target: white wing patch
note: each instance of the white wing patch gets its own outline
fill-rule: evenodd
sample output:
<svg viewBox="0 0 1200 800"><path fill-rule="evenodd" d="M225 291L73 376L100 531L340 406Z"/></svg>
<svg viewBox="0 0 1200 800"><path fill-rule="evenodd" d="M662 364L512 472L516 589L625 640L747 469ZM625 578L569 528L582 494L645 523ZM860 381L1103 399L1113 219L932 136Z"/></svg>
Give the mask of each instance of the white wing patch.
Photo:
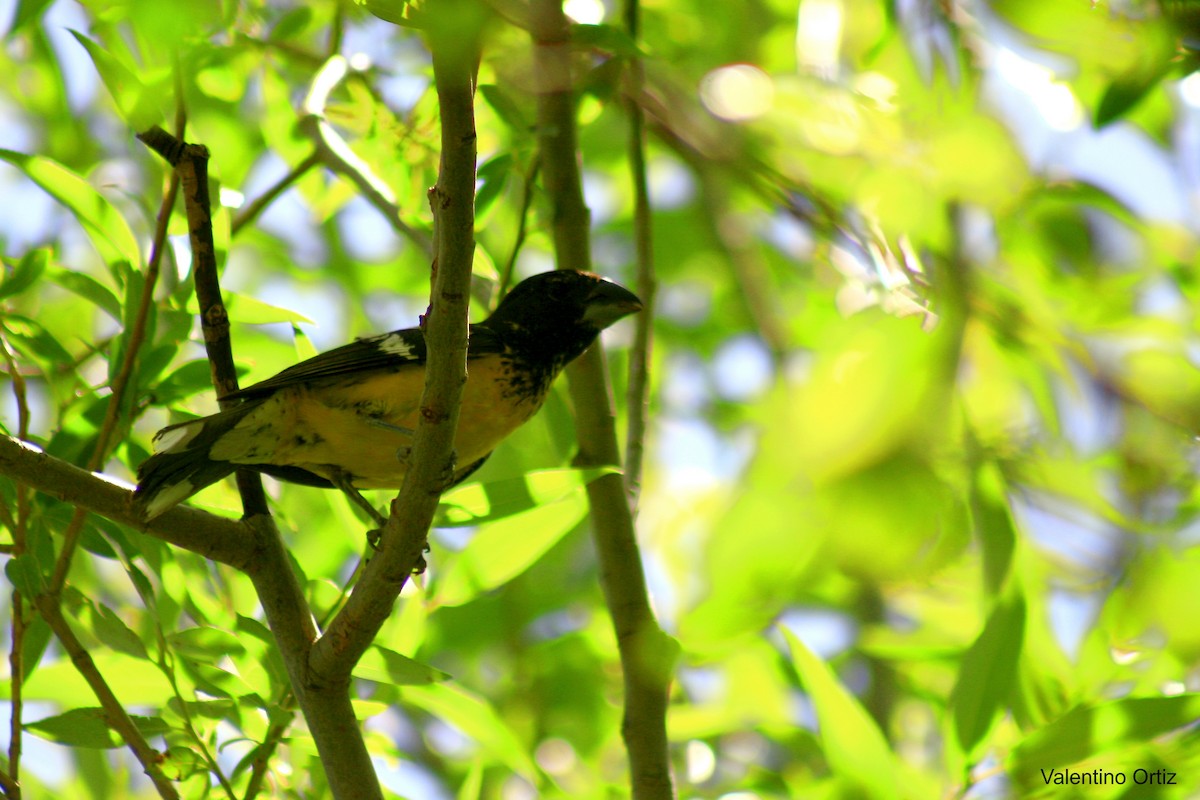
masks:
<svg viewBox="0 0 1200 800"><path fill-rule="evenodd" d="M393 332L381 338L377 341L376 346L382 352L407 360L412 360L415 352L413 345L403 333Z"/></svg>
<svg viewBox="0 0 1200 800"><path fill-rule="evenodd" d="M168 485L160 492L154 495L146 506L146 520L153 519L183 501L197 490L190 480L184 479L177 483Z"/></svg>
<svg viewBox="0 0 1200 800"><path fill-rule="evenodd" d="M201 432L203 428L204 419L198 419L189 423L184 423L161 430L155 436L153 440L153 453L176 452L184 450L193 438Z"/></svg>

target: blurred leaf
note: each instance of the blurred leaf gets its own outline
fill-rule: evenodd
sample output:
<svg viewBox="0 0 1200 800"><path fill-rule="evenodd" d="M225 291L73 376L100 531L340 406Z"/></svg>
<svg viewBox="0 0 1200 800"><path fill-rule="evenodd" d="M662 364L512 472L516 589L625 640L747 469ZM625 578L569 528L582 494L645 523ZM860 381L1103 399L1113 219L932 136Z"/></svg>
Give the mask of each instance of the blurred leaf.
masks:
<svg viewBox="0 0 1200 800"><path fill-rule="evenodd" d="M271 30L269 39L276 42L288 40L299 35L312 23L313 15L312 9L306 5L287 11L278 21Z"/></svg>
<svg viewBox="0 0 1200 800"><path fill-rule="evenodd" d="M1010 770L1023 783L1044 785L1040 771L1064 767L1119 748L1134 747L1174 730L1193 724L1200 715L1200 694L1191 693L1168 697L1134 697L1076 707L1060 718L1027 736L1013 751L1009 763Z"/></svg>
<svg viewBox="0 0 1200 800"><path fill-rule="evenodd" d="M206 659L213 660L242 653L244 648L236 634L213 627L202 626L190 628L173 633L167 637L168 644L181 654L196 659Z"/></svg>
<svg viewBox="0 0 1200 800"><path fill-rule="evenodd" d="M87 274L68 270L54 270L48 276L51 281L88 300L103 310L115 320L121 321L123 315L121 305L114 292Z"/></svg>
<svg viewBox="0 0 1200 800"><path fill-rule="evenodd" d="M574 42L584 46L603 50L615 55L627 57L637 56L638 49L635 43L624 28L614 25L584 24L573 25L571 35Z"/></svg>
<svg viewBox="0 0 1200 800"><path fill-rule="evenodd" d="M502 121L515 131L528 131L531 125L514 99L502 88L494 84L481 84L478 89L483 98L496 113ZM496 158L488 162L489 163L500 160ZM504 155L511 159L511 155Z"/></svg>
<svg viewBox="0 0 1200 800"><path fill-rule="evenodd" d="M5 270L3 279L0 283L0 299L21 293L35 283L44 271L49 260L49 251L43 248L27 251L10 274Z"/></svg>
<svg viewBox="0 0 1200 800"><path fill-rule="evenodd" d="M973 760L979 748L987 744L986 738L1007 704L1017 676L1017 668L1022 651L1025 625L1025 606L1023 596L1010 584L1008 590L998 598L980 635L963 656L954 688L950 695L956 743L969 760Z"/></svg>
<svg viewBox="0 0 1200 800"><path fill-rule="evenodd" d="M580 469L570 468L532 471L516 478L496 480L483 483L470 483L448 491L439 507L435 527L475 526L501 519L561 500L575 493L600 476L616 472L610 467Z"/></svg>
<svg viewBox="0 0 1200 800"><path fill-rule="evenodd" d="M135 266L141 263L140 249L136 238L120 213L101 195L80 177L51 159L0 149L0 159L12 164L69 210L84 228L104 261L110 265L122 261Z"/></svg>
<svg viewBox="0 0 1200 800"><path fill-rule="evenodd" d="M160 105L164 95L162 84L151 87L145 86L134 72L100 45L75 30L69 30L79 43L86 49L120 113L130 127L137 132L143 132L158 124L166 117Z"/></svg>
<svg viewBox="0 0 1200 800"><path fill-rule="evenodd" d="M314 324L312 320L298 312L267 303L247 294L240 294L223 291L227 311L231 319L244 324L297 323ZM200 312L198 304L193 295L188 301L187 310L189 314L196 315Z"/></svg>
<svg viewBox="0 0 1200 800"><path fill-rule="evenodd" d="M1161 648L1178 656L1185 664L1200 657L1200 628L1194 623L1200 614L1200 594L1195 588L1200 571L1200 549L1193 547L1178 553L1173 546L1157 546L1145 545L1145 549L1129 561L1122 576L1121 592L1110 600L1105 608L1108 630L1121 641L1136 642L1145 635L1143 631L1152 630L1164 638Z"/></svg>
<svg viewBox="0 0 1200 800"><path fill-rule="evenodd" d="M1165 77L1172 71L1177 53L1177 43L1165 27L1148 26L1139 40L1143 49L1132 65L1109 84L1095 109L1094 122L1097 128L1101 128L1123 117L1149 93L1160 88Z"/></svg>
<svg viewBox="0 0 1200 800"><path fill-rule="evenodd" d="M845 783L854 787L853 797L892 799L901 797L898 789L892 755L887 742L877 725L860 703L841 683L828 665L816 656L787 627L779 627L790 649L794 666L816 711L823 751L832 771Z"/></svg>
<svg viewBox="0 0 1200 800"><path fill-rule="evenodd" d="M51 5L52 0L19 0L15 8L9 34L10 36L20 31L32 22L38 21L47 8Z"/></svg>
<svg viewBox="0 0 1200 800"><path fill-rule="evenodd" d="M982 547L985 584L990 593L997 594L1008 579L1016 541L1016 529L1006 493L1006 483L998 467L993 462L979 466L974 475L970 501L974 527Z"/></svg>
<svg viewBox="0 0 1200 800"><path fill-rule="evenodd" d="M158 382L153 388L156 401L164 405L170 405L212 387L211 369L208 360L194 360L186 363Z"/></svg>
<svg viewBox="0 0 1200 800"><path fill-rule="evenodd" d="M25 724L24 729L50 741L69 746L108 749L125 746L124 742L107 726L105 710L95 707L73 709L62 714ZM160 718L130 715L132 721L143 736L152 737L169 732L172 728Z"/></svg>
<svg viewBox="0 0 1200 800"><path fill-rule="evenodd" d="M938 353L916 321L863 312L828 332L830 338L788 412L795 432L779 444L791 448L793 461L818 481L828 480L874 463L918 430L930 377L936 373L933 359Z"/></svg>
<svg viewBox="0 0 1200 800"><path fill-rule="evenodd" d="M476 216L480 217L485 214L490 207L501 194L506 186L513 168L513 157L509 154L502 154L494 158L490 159L480 166L477 176L481 184L476 194Z"/></svg>
<svg viewBox="0 0 1200 800"><path fill-rule="evenodd" d="M375 645L368 649L353 671L356 677L399 686L424 685L446 680L451 676L443 672L380 645Z"/></svg>
<svg viewBox="0 0 1200 800"><path fill-rule="evenodd" d="M517 515L509 516L483 526L462 551L453 555L447 562L433 587L432 602L445 606L459 605L505 583L528 568L568 533L577 526L587 513L587 501L582 482L572 490L558 499Z"/></svg>
<svg viewBox="0 0 1200 800"><path fill-rule="evenodd" d="M483 699L454 684L447 683L425 686L410 686L402 690L403 701L418 707L455 726L499 763L531 782L536 781L537 770L518 738L495 710Z"/></svg>
<svg viewBox="0 0 1200 800"><path fill-rule="evenodd" d="M420 27L420 14L419 3L415 3L410 0L355 0L360 4L365 6L370 13L382 20L396 25L408 27Z"/></svg>
<svg viewBox="0 0 1200 800"><path fill-rule="evenodd" d="M23 554L9 560L5 565L6 576L13 587L21 591L26 597L34 597L40 594L45 589L45 581L37 559L31 554Z"/></svg>

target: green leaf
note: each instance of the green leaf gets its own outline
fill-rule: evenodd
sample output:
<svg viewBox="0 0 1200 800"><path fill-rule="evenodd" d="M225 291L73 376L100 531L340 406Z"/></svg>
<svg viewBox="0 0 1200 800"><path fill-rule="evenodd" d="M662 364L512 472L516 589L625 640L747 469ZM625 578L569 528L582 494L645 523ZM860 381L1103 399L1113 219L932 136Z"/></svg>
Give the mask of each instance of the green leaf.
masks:
<svg viewBox="0 0 1200 800"><path fill-rule="evenodd" d="M26 629L22 647L23 673L27 680L38 667L48 644L53 637L53 631L40 615L33 619Z"/></svg>
<svg viewBox="0 0 1200 800"><path fill-rule="evenodd" d="M313 321L299 312L266 303L248 295L225 292L224 299L229 317L245 324L296 323L304 323L313 324ZM199 313L198 304L193 295L188 302L187 309L189 313L195 315Z"/></svg>
<svg viewBox="0 0 1200 800"><path fill-rule="evenodd" d="M1067 766L1118 748L1142 745L1161 735L1194 723L1200 716L1200 692L1168 697L1133 697L1091 705L1078 706L1048 725L1030 734L1013 750L1009 760L1011 771L1019 781L1034 780L1041 782L1040 771Z"/></svg>
<svg viewBox="0 0 1200 800"><path fill-rule="evenodd" d="M900 797L892 754L880 729L861 704L842 684L828 665L814 654L789 629L780 627L790 648L793 664L815 708L824 753L831 769L843 783L855 787L848 796L896 800Z"/></svg>
<svg viewBox="0 0 1200 800"><path fill-rule="evenodd" d="M122 317L122 311L120 302L113 291L89 275L79 272L68 270L53 270L48 276L50 280L68 290L90 301L114 319L120 321Z"/></svg>
<svg viewBox="0 0 1200 800"><path fill-rule="evenodd" d="M206 360L194 360L186 363L167 376L154 387L155 403L169 405L197 393L212 388L211 367Z"/></svg>
<svg viewBox="0 0 1200 800"><path fill-rule="evenodd" d="M134 131L142 132L161 122L166 117L159 103L164 96L163 86L147 87L134 72L100 45L77 31L67 29L87 51L115 103L120 114Z"/></svg>
<svg viewBox="0 0 1200 800"><path fill-rule="evenodd" d="M1149 94L1159 88L1166 76L1179 67L1178 56L1180 51L1178 37L1165 25L1148 25L1142 27L1139 42L1138 55L1129 67L1109 84L1096 107L1094 119L1097 128L1101 128L1125 116ZM1180 75L1186 75L1191 70L1186 70Z"/></svg>
<svg viewBox="0 0 1200 800"><path fill-rule="evenodd" d="M51 4L53 0L19 0L7 37L11 37L27 25L39 19L43 13Z"/></svg>
<svg viewBox="0 0 1200 800"><path fill-rule="evenodd" d="M533 564L583 519L587 511L587 503L583 488L579 487L558 501L536 507L532 510L491 523L482 528L462 551L452 556L434 585L432 602L441 605L459 605L510 580Z"/></svg>
<svg viewBox="0 0 1200 800"><path fill-rule="evenodd" d="M477 88L483 98L505 124L517 132L528 132L531 128L531 124L519 106L509 93L494 84L482 84Z"/></svg>
<svg viewBox="0 0 1200 800"><path fill-rule="evenodd" d="M636 44L625 29L615 25L593 24L578 24L571 27L571 39L576 43L588 48L604 50L614 55L626 57L632 57L637 55L638 51Z"/></svg>
<svg viewBox="0 0 1200 800"><path fill-rule="evenodd" d="M128 627L112 609L76 594L77 601L72 603L71 612L99 641L112 650L141 659L147 659L148 655L143 643L136 633Z"/></svg>
<svg viewBox="0 0 1200 800"><path fill-rule="evenodd" d="M380 645L373 645L363 656L352 672L356 677L399 686L425 685L447 680L450 676L446 673L396 652Z"/></svg>
<svg viewBox="0 0 1200 800"><path fill-rule="evenodd" d="M495 201L502 193L512 173L513 158L510 154L504 153L486 162L480 166L477 175L481 183L476 195L476 214L477 218L485 214Z"/></svg>
<svg viewBox="0 0 1200 800"><path fill-rule="evenodd" d="M169 635L167 639L170 646L180 654L197 659L218 659L231 655L239 654L244 651L244 647L239 639L234 633L213 627L204 626L186 629Z"/></svg>
<svg viewBox="0 0 1200 800"><path fill-rule="evenodd" d="M304 32L312 22L313 14L312 9L307 6L301 6L285 13L270 31L269 39L273 42L281 42L295 37Z"/></svg>
<svg viewBox="0 0 1200 800"><path fill-rule="evenodd" d="M402 690L402 700L422 709L457 728L491 755L527 780L535 781L537 772L522 743L492 706L479 697L454 684L445 683L426 686L408 687Z"/></svg>
<svg viewBox="0 0 1200 800"><path fill-rule="evenodd" d="M55 337L39 323L27 317L8 313L4 320L9 341L20 351L32 359L43 359L57 365L72 365L74 360L71 355Z"/></svg>
<svg viewBox="0 0 1200 800"><path fill-rule="evenodd" d="M411 27L420 27L419 19L420 15L415 3L405 0L356 0L360 5L364 5L370 13L380 19L400 26Z"/></svg>
<svg viewBox="0 0 1200 800"><path fill-rule="evenodd" d="M5 573L10 583L28 597L33 597L42 592L46 585L38 561L33 555L26 553L11 559L5 564Z"/></svg>
<svg viewBox="0 0 1200 800"><path fill-rule="evenodd" d="M967 651L962 659L956 684L950 696L956 740L964 755L971 761L978 748L986 743L986 737L1006 706L1016 681L1018 665L1023 646L1026 610L1023 595L1011 583L1007 592L999 597L980 635Z"/></svg>
<svg viewBox="0 0 1200 800"><path fill-rule="evenodd" d="M450 491L439 506L435 527L475 526L507 517L563 499L602 475L616 472L610 467L582 469L569 468L532 471L521 476L484 483L468 484Z"/></svg>
<svg viewBox="0 0 1200 800"><path fill-rule="evenodd" d="M26 724L23 728L43 738L66 746L108 749L124 746L124 742L108 727L104 710L96 707L73 709L63 714ZM173 729L162 718L130 715L130 718L143 736L150 737L164 734Z"/></svg>
<svg viewBox="0 0 1200 800"><path fill-rule="evenodd" d="M44 271L49 260L49 251L43 247L28 252L23 256L11 274L6 274L0 285L0 298L12 296L20 293L36 282Z"/></svg>
<svg viewBox="0 0 1200 800"><path fill-rule="evenodd" d="M212 696L226 699L255 695L254 691L243 679L240 675L217 666L213 662L214 658L210 656L203 659L184 657L178 661L195 684L197 690Z"/></svg>
<svg viewBox="0 0 1200 800"><path fill-rule="evenodd" d="M58 162L39 156L32 156L0 148L0 159L12 164L69 210L84 228L104 261L110 265L123 261L134 266L141 265L141 256L137 240L124 218L107 200L82 178Z"/></svg>
<svg viewBox="0 0 1200 800"><path fill-rule="evenodd" d="M1006 494L1006 486L1003 474L995 463L990 462L983 465L975 472L970 497L970 506L975 529L982 545L985 584L990 592L995 593L1003 586L1009 574L1016 540L1016 529Z"/></svg>

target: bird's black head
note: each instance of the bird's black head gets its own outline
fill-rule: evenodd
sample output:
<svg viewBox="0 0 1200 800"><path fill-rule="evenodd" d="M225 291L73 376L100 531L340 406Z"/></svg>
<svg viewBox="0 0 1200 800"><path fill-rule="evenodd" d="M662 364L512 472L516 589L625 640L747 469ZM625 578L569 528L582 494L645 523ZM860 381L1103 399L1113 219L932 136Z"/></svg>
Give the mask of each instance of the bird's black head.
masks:
<svg viewBox="0 0 1200 800"><path fill-rule="evenodd" d="M625 316L641 309L643 304L635 295L619 285L592 273L569 270L558 270L535 275L521 282L508 293L485 324L515 346L551 358L560 367L582 353L603 329Z"/></svg>

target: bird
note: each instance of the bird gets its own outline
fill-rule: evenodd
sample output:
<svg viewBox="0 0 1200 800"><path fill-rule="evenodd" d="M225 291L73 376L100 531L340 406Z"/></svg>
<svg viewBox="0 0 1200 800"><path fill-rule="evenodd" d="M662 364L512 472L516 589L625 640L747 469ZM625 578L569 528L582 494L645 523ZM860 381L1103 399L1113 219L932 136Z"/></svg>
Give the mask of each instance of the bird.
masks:
<svg viewBox="0 0 1200 800"><path fill-rule="evenodd" d="M379 522L383 519L357 492L361 489L398 489L404 480L425 381L426 345L422 329L417 327L361 338L288 367L272 377L225 396L236 403L215 414L167 426L154 435L154 453L139 466L133 502L147 522L208 486L244 467L296 484L342 489ZM459 483L481 466L497 445L534 415L544 401L555 378L567 364L582 354L605 328L643 307L638 297L620 285L590 272L562 269L534 275L513 286L486 320L469 326L466 378L454 446L457 465L447 484Z"/></svg>

